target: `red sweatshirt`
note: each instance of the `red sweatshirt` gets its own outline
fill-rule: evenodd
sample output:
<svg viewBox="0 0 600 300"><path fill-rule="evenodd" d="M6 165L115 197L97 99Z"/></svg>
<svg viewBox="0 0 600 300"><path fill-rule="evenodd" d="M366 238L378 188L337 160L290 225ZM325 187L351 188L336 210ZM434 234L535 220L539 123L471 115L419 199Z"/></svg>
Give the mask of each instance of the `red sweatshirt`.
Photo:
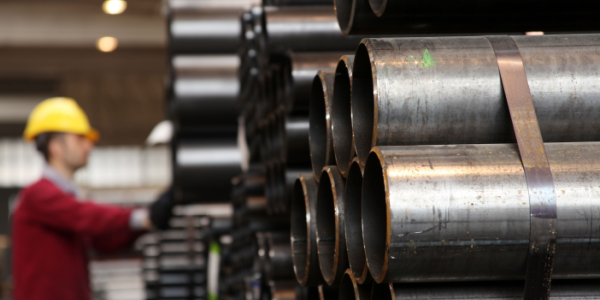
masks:
<svg viewBox="0 0 600 300"><path fill-rule="evenodd" d="M12 216L13 264L13 300L87 300L91 298L88 270L87 250L91 247L99 251L114 251L129 246L139 234L130 230L129 222L131 211L123 208L78 201L73 195L64 192L52 182L46 179L42 179L21 191L18 205Z"/></svg>

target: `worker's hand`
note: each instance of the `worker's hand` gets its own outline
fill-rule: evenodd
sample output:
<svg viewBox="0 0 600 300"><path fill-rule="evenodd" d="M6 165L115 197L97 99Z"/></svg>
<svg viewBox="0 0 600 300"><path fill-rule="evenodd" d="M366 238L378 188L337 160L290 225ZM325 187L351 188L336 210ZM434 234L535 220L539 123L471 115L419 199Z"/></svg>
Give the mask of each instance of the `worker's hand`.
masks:
<svg viewBox="0 0 600 300"><path fill-rule="evenodd" d="M174 204L173 194L172 189L169 189L163 193L156 201L151 204L150 209L150 219L153 228L161 230L169 229L169 222L172 216L172 211Z"/></svg>

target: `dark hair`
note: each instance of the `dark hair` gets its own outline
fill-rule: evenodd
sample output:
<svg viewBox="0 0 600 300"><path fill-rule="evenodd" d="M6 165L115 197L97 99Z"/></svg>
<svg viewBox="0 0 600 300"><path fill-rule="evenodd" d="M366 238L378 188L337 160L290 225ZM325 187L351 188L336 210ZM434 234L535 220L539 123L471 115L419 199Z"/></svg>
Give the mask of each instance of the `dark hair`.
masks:
<svg viewBox="0 0 600 300"><path fill-rule="evenodd" d="M35 142L36 148L44 157L46 161L49 161L49 144L52 139L56 137L58 137L62 135L62 133L56 132L47 132L39 134L35 138Z"/></svg>

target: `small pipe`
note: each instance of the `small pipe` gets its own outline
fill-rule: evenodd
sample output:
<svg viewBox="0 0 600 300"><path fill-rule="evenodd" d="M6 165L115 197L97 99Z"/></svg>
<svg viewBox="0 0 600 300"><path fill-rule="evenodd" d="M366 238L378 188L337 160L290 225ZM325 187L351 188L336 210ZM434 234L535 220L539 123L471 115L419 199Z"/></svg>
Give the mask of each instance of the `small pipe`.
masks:
<svg viewBox="0 0 600 300"><path fill-rule="evenodd" d="M330 286L337 286L341 281L345 271L348 267L348 260L346 248L345 233L345 216L343 212L345 211L345 182L336 166L327 166L323 168L319 182L316 207L317 211L316 220L317 245L319 256L319 262L320 268L326 283Z"/></svg>
<svg viewBox="0 0 600 300"><path fill-rule="evenodd" d="M312 167L314 176L318 181L324 166L335 163L332 143L330 118L333 93L333 83L335 71L319 71L314 78L310 100L309 127L309 141Z"/></svg>
<svg viewBox="0 0 600 300"><path fill-rule="evenodd" d="M351 161L355 154L353 146L351 107L352 74L354 55L345 55L341 57L335 72L333 94L333 98L331 112L331 128L334 154L336 163L343 177L347 177Z"/></svg>
<svg viewBox="0 0 600 300"><path fill-rule="evenodd" d="M370 280L370 275L364 250L364 243L362 235L361 218L361 205L363 174L364 170L360 165L356 156L352 161L346 182L346 199L344 212L346 221L345 226L346 243L350 268L353 275L359 284L363 284L365 281Z"/></svg>

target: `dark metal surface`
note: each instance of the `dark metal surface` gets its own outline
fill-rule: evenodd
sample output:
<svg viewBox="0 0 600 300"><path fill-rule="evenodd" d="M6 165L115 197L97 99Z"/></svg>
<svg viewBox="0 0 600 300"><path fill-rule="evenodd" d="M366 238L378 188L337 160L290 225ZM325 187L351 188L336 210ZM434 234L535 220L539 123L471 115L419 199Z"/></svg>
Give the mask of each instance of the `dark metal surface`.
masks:
<svg viewBox="0 0 600 300"><path fill-rule="evenodd" d="M237 75L239 64L239 58L234 55L178 55L171 60L174 71L173 98L170 103L173 118L180 127L228 127L236 131L238 112L236 108L239 89L239 83Z"/></svg>
<svg viewBox="0 0 600 300"><path fill-rule="evenodd" d="M351 161L355 154L354 147L354 143L352 139L351 97L351 90L352 74L354 55L345 55L341 57L335 72L333 94L333 98L331 112L331 126L333 147L336 164L342 175L346 177Z"/></svg>
<svg viewBox="0 0 600 300"><path fill-rule="evenodd" d="M362 224L368 267L376 282L509 280L524 279L530 242L531 221L527 182L517 144L489 144L485 145L459 145L375 147L365 166L362 195ZM558 214L556 252L552 278L557 279L600 278L600 234L593 225L600 221L600 186L596 183L600 172L600 142L580 143L546 143L545 146L557 193L557 210Z"/></svg>
<svg viewBox="0 0 600 300"><path fill-rule="evenodd" d="M357 158L354 158L350 167L347 179L346 178L345 210L343 213L345 216L345 231L346 245L349 263L352 273L356 280L361 284L370 279L370 275L366 259L362 234L361 217L361 202L362 196L363 170L360 165Z"/></svg>
<svg viewBox="0 0 600 300"><path fill-rule="evenodd" d="M314 78L310 100L309 125L309 138L311 162L312 167L315 178L319 180L321 172L326 165L335 164L335 159L333 149L333 144L331 132L331 106L333 95L333 84L335 71L319 71Z"/></svg>
<svg viewBox="0 0 600 300"><path fill-rule="evenodd" d="M307 51L333 51L354 50L362 38L359 36L347 36L343 35L337 21L333 6L305 6L301 7L264 7L266 28L265 33L268 40L269 50L277 52L291 50L296 52Z"/></svg>
<svg viewBox="0 0 600 300"><path fill-rule="evenodd" d="M335 287L324 285L320 285L318 286L319 294L319 299L322 300L334 300L339 299L339 287Z"/></svg>
<svg viewBox="0 0 600 300"><path fill-rule="evenodd" d="M371 300L372 286L372 281L368 283L364 284L359 284L352 272L349 268L345 273L343 278L340 284L339 296L339 300ZM372 299L375 300L381 300L379 299Z"/></svg>
<svg viewBox="0 0 600 300"><path fill-rule="evenodd" d="M487 37L495 52L505 94L523 166L528 188L531 220L529 250L525 282L525 294L524 299L548 299L550 295L550 287L555 253L557 212L556 198L553 179L539 127L519 49L512 38L505 36L503 37Z"/></svg>
<svg viewBox="0 0 600 300"><path fill-rule="evenodd" d="M205 53L236 53L240 45L240 41L242 26L240 18L242 9L207 8L200 10L176 10L171 12L170 17L170 22L168 28L169 32L169 48L172 54L181 53L192 53L196 54Z"/></svg>
<svg viewBox="0 0 600 300"><path fill-rule="evenodd" d="M303 52L298 53L291 53L284 74L288 77L287 81L290 85L286 91L285 106L287 111L306 114L309 110L309 101L311 94L311 89L313 81L319 70L335 70L340 57L346 53L341 52Z"/></svg>
<svg viewBox="0 0 600 300"><path fill-rule="evenodd" d="M352 92L352 116L354 140L358 157L364 162L372 146L382 145L453 144L515 142L493 48L485 37L445 37L434 38L365 39L357 50L354 62ZM600 140L600 117L600 101L600 85L596 73L600 65L600 35L557 35L553 36L513 36L520 50L541 132L545 142L593 141Z"/></svg>
<svg viewBox="0 0 600 300"><path fill-rule="evenodd" d="M522 288L523 282L506 281L508 282L445 283L421 283L401 284L403 283L390 284L390 288L382 286L376 288L381 291L382 298L376 298L379 300L391 300L392 298L396 300L416 300L420 299L435 300L468 299L493 299L498 300L502 299L513 300L522 299ZM553 282L553 287L549 299L600 299L600 293L598 293L598 286L596 281L580 280L561 280ZM387 290L390 295L387 298L384 290Z"/></svg>
<svg viewBox="0 0 600 300"><path fill-rule="evenodd" d="M545 1L543 5L536 1L519 1L515 0L505 1L498 0L479 2L470 0L446 2L442 1L431 2L383 0L368 0L372 10L371 14L378 16L379 21L371 19L358 19L356 25L363 29L360 33L367 34L383 34L400 33L423 34L458 33L477 33L543 31L584 31L597 30L598 26L591 21L598 18L599 4L586 1L576 1L566 5L560 1ZM364 3L356 11L360 13L367 13ZM351 1L347 0L343 5L350 6ZM341 5L337 0L336 7ZM518 10L513 9L518 6Z"/></svg>
<svg viewBox="0 0 600 300"><path fill-rule="evenodd" d="M283 156L282 158L284 162L286 162L288 166L306 166L310 167L310 157L309 134L309 124L308 117L304 116L292 116L285 116L285 142L283 146L284 148L282 152Z"/></svg>
<svg viewBox="0 0 600 300"><path fill-rule="evenodd" d="M316 222L317 244L319 259L319 265L325 282L330 286L338 286L340 283L348 266L348 261L345 236L345 216L343 212L345 211L345 181L336 166L325 166L320 177L317 196L316 213Z"/></svg>
<svg viewBox="0 0 600 300"><path fill-rule="evenodd" d="M298 282L303 286L315 286L325 282L319 268L316 234L316 206L318 185L312 173L299 175L294 187L294 191L291 208L291 245L294 264L294 270Z"/></svg>
<svg viewBox="0 0 600 300"><path fill-rule="evenodd" d="M267 280L292 280L295 278L290 243L290 231L286 232L268 232L265 237L266 239L268 252L267 256L268 260L266 271L265 273Z"/></svg>
<svg viewBox="0 0 600 300"><path fill-rule="evenodd" d="M317 5L326 5L330 6L333 5L333 0L264 0L263 3L264 6L296 6Z"/></svg>
<svg viewBox="0 0 600 300"><path fill-rule="evenodd" d="M189 203L192 202L198 203L203 202L220 202L229 201L231 195L232 185L231 179L241 172L241 162L242 158L235 139L221 139L217 140L178 140L174 146L174 176L173 180L174 194L177 202Z"/></svg>

